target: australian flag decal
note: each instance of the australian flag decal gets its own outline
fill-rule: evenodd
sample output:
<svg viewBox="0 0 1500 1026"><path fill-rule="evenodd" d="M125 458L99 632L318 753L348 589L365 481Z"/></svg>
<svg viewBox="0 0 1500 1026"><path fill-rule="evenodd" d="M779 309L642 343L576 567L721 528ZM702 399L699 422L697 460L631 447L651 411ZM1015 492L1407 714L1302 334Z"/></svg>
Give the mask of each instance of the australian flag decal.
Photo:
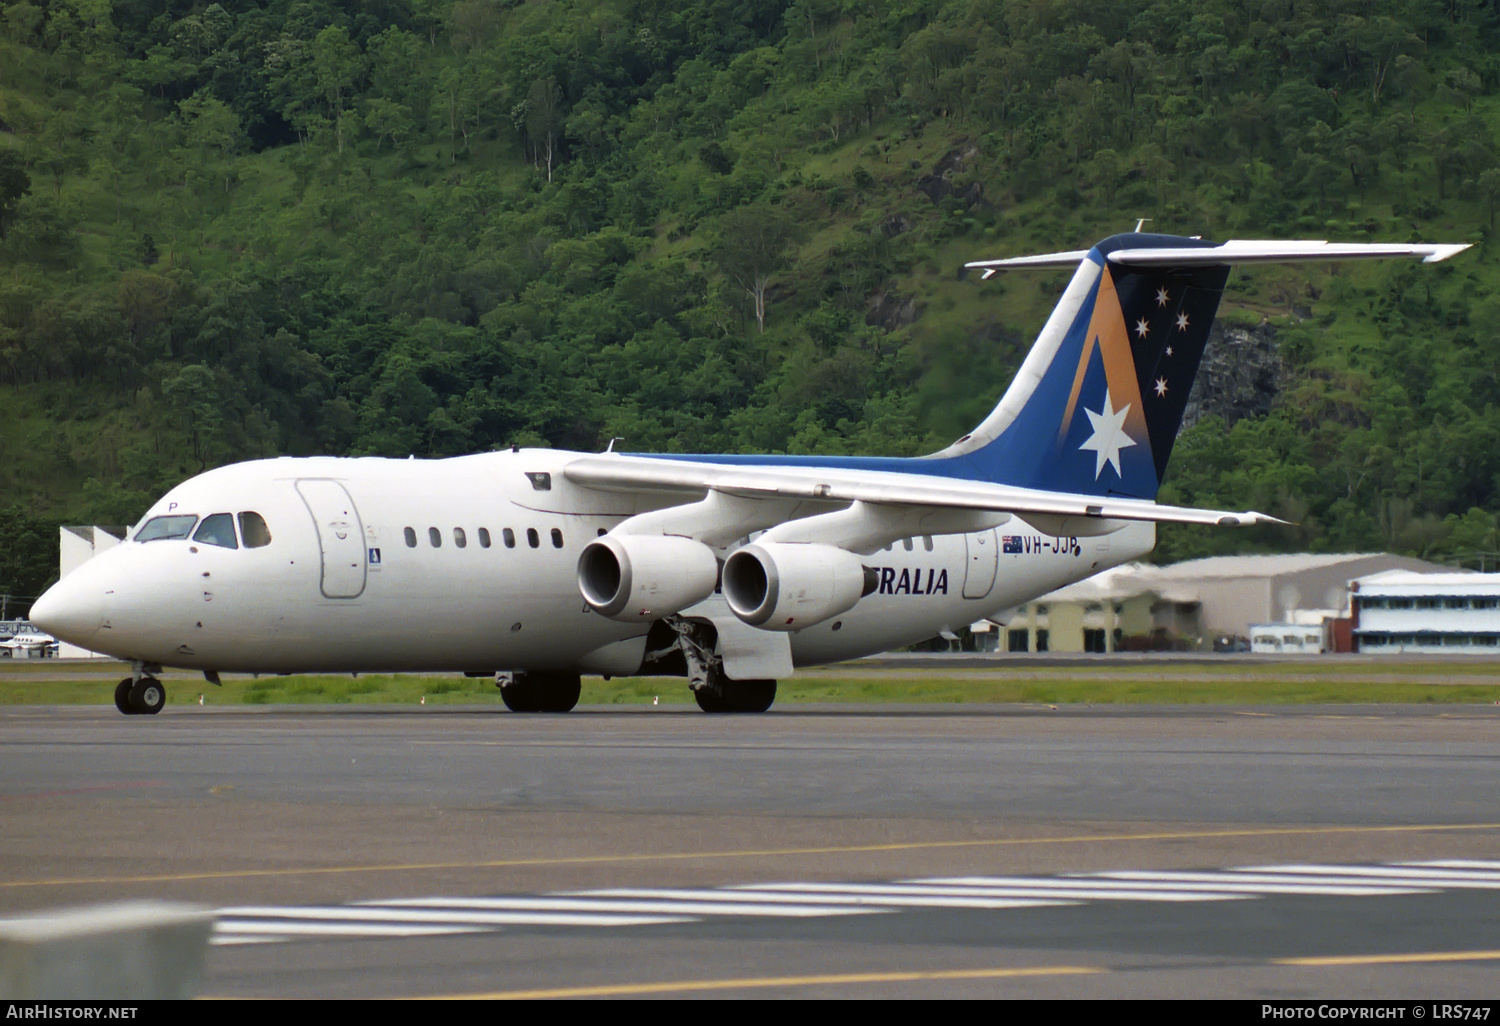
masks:
<svg viewBox="0 0 1500 1026"><path fill-rule="evenodd" d="M1023 551L1023 540L1021 536L1002 536L1002 554L1021 554Z"/></svg>

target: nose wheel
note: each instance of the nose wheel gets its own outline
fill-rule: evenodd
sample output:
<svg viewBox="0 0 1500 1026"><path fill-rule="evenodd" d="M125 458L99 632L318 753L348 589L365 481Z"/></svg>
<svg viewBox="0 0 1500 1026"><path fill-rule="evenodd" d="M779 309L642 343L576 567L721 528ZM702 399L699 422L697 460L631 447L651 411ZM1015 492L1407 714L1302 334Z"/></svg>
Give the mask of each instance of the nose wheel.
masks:
<svg viewBox="0 0 1500 1026"><path fill-rule="evenodd" d="M138 681L132 678L125 678L115 688L115 703L120 712L127 715L153 715L160 712L165 703L165 688L158 679L144 675Z"/></svg>

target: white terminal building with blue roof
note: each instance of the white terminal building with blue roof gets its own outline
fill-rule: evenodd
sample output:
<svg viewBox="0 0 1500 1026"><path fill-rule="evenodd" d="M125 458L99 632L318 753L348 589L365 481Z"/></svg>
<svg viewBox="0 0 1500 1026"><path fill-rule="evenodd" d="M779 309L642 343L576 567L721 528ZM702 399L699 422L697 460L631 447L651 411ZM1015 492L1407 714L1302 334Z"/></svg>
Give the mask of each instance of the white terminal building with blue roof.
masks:
<svg viewBox="0 0 1500 1026"><path fill-rule="evenodd" d="M1352 630L1357 651L1372 653L1500 653L1500 573L1418 573L1402 570L1393 570L1356 579L1350 583Z"/></svg>

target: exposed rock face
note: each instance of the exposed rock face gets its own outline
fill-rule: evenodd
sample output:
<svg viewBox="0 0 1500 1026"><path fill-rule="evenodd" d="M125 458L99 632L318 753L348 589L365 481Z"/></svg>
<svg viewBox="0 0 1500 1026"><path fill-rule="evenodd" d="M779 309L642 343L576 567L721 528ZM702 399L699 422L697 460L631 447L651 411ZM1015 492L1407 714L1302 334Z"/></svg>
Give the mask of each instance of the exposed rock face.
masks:
<svg viewBox="0 0 1500 1026"><path fill-rule="evenodd" d="M934 205L938 205L952 190L951 184L945 176L928 174L918 180L918 187L927 195Z"/></svg>
<svg viewBox="0 0 1500 1026"><path fill-rule="evenodd" d="M917 185L935 205L941 205L944 198L957 191L952 179L964 171L968 162L979 155L979 147L969 140L961 138L936 164L931 173L918 178ZM992 210L994 205L984 197L982 184L973 181L957 193L959 199L967 209L977 205Z"/></svg>
<svg viewBox="0 0 1500 1026"><path fill-rule="evenodd" d="M881 225L881 229L887 238L892 238L911 229L912 224L906 217L899 213L893 213Z"/></svg>
<svg viewBox="0 0 1500 1026"><path fill-rule="evenodd" d="M1198 374L1184 412L1182 426L1185 430L1207 415L1222 417L1227 427L1246 417L1263 416L1269 412L1276 396L1286 384L1288 372L1279 355L1275 328L1268 324L1262 324L1252 329L1224 328L1221 321L1216 321L1210 332Z"/></svg>
<svg viewBox="0 0 1500 1026"><path fill-rule="evenodd" d="M866 324L880 327L886 331L891 331L914 322L921 313L914 298L891 292L877 292L869 297Z"/></svg>

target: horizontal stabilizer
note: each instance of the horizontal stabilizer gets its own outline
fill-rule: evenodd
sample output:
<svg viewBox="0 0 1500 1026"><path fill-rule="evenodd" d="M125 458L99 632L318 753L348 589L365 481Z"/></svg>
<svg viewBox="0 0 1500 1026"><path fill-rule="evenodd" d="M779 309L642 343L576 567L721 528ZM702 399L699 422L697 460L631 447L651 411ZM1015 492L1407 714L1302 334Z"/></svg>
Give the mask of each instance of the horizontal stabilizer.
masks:
<svg viewBox="0 0 1500 1026"><path fill-rule="evenodd" d="M1331 243L1323 241L1231 240L1213 248L1148 248L1116 250L1108 256L1111 262L1129 266L1163 266L1310 262L1407 257L1421 257L1425 264L1443 261L1468 248L1470 244L1383 244Z"/></svg>
<svg viewBox="0 0 1500 1026"><path fill-rule="evenodd" d="M983 277L987 278L997 271L1013 269L1043 269L1058 268L1075 269L1089 254L1089 250L1081 250L988 261L971 262L964 265L966 269L981 269L985 272Z"/></svg>
<svg viewBox="0 0 1500 1026"><path fill-rule="evenodd" d="M1444 261L1468 248L1471 244L1386 244L1332 243L1324 241L1231 240L1220 245L1189 248L1121 248L1110 252L1107 258L1111 263L1131 267L1163 267L1274 263L1315 262L1406 257L1420 257L1425 264ZM1076 268L1090 251L1069 251L1023 257L966 263L965 268L982 270L986 279L999 270L1061 268Z"/></svg>

